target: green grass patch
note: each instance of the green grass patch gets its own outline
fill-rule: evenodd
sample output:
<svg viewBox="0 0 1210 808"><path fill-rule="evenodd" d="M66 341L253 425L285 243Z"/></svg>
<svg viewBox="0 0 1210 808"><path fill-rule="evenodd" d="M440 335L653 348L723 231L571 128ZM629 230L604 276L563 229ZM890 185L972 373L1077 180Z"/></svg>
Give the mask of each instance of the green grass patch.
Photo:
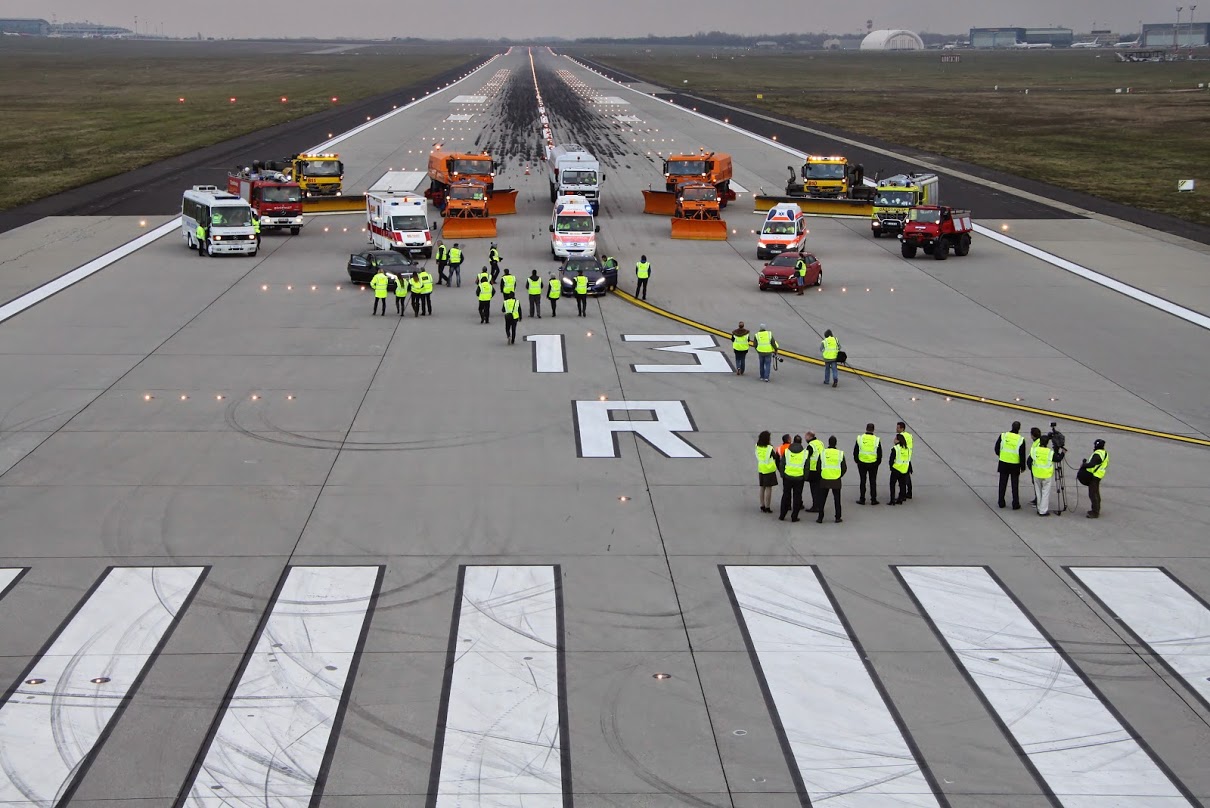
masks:
<svg viewBox="0 0 1210 808"><path fill-rule="evenodd" d="M767 114L814 122L1095 195L1110 200L1210 226L1210 208L1203 199L1210 185L1193 193L1177 193L1178 179L1210 180L1210 89L1196 87L1210 82L1210 61L1124 64L1110 50L1036 51L958 51L960 64L941 64L941 52L888 53L836 52L794 53L720 49L706 53L685 48L585 47L576 53L669 87L762 110Z"/></svg>
<svg viewBox="0 0 1210 808"><path fill-rule="evenodd" d="M486 53L475 53L454 45L376 44L352 51L320 54L328 46L322 43L282 42L172 42L5 38L0 41L0 61L5 79L0 84L0 109L4 109L4 142L14 167L0 211L61 191L250 132L331 108L333 95L344 105L421 81ZM260 155L271 160L286 155Z"/></svg>

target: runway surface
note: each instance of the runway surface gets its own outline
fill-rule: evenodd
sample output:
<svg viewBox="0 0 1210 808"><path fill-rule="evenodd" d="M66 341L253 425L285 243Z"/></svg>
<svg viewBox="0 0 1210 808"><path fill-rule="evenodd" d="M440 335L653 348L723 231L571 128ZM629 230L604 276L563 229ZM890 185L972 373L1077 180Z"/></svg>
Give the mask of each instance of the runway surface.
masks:
<svg viewBox="0 0 1210 808"><path fill-rule="evenodd" d="M963 258L902 260L895 242L871 239L866 221L813 219L809 244L824 264L824 284L803 297L758 291L750 193L727 208L728 242L670 241L668 219L641 215L642 189L660 186L661 152L726 150L744 189L781 186L786 152L534 49L535 70L557 139L585 143L606 162L600 250L621 257L623 290L634 291L634 262L645 252L654 265L647 310L616 294L521 321L518 343L506 345L497 296L490 325L479 325L471 282L490 242L469 241L462 288L437 288L431 318L370 317L370 293L347 282L345 260L366 243L359 215L313 217L298 237L267 234L257 258L197 258L174 231L0 323L0 655L8 690L0 710L0 804L19 806L175 805L790 808L794 806L1193 806L1209 800L1210 495L1207 448L1113 429L1115 423L1202 440L1210 438L1207 330L984 237ZM517 47L453 87L340 143L351 191L361 191L387 170L423 170L432 143L492 149L502 164L498 184L519 189L518 215L499 217L499 247L513 274L550 274L549 201L528 52ZM1085 519L1086 494L1067 470L1068 513L1048 518L996 506L994 439L1022 414L845 373L834 390L816 366L786 361L768 384L732 373L730 343L659 312L724 330L767 323L784 348L817 357L821 332L834 329L855 368L1103 421L1064 424L1073 464L1102 436L1112 452L1101 520ZM899 419L915 434L915 498L902 507L858 505L855 463L844 479L842 521L785 523L758 511L754 443L758 431L835 435L846 454L870 420L887 447ZM1206 256L1195 244L1098 219L1066 218L1025 206L977 221L1128 284L1210 314ZM47 218L0 235L0 301L10 301L173 219L156 207L119 216Z"/></svg>

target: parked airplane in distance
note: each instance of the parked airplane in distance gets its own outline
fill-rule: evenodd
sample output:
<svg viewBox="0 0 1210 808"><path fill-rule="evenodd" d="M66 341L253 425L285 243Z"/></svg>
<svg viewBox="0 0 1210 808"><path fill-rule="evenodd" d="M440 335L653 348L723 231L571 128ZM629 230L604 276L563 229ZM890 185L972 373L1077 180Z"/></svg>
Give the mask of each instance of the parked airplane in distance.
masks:
<svg viewBox="0 0 1210 808"><path fill-rule="evenodd" d="M1099 37L1091 41L1072 43L1071 48L1078 48L1082 49L1087 48L1100 48Z"/></svg>
<svg viewBox="0 0 1210 808"><path fill-rule="evenodd" d="M1132 49L1141 47L1141 39L1137 39L1130 41L1117 42L1113 47L1119 49Z"/></svg>
<svg viewBox="0 0 1210 808"><path fill-rule="evenodd" d="M1034 43L1018 42L1011 46L1015 49L1050 49L1054 46L1050 43Z"/></svg>

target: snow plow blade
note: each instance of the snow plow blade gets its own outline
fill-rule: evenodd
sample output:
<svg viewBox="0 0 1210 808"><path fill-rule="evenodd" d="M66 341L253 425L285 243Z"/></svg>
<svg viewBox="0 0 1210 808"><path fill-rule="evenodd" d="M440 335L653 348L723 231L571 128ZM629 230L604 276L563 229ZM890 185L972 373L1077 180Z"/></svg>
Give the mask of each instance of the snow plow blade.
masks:
<svg viewBox="0 0 1210 808"><path fill-rule="evenodd" d="M498 189L491 192L488 204L490 213L494 216L497 215L503 215L516 214L517 211L516 202L518 192L513 189Z"/></svg>
<svg viewBox="0 0 1210 808"><path fill-rule="evenodd" d="M840 216L870 218L873 212L872 200L841 198L818 198L788 195L784 196L755 195L755 212L766 212L779 203L796 203L805 215L824 216Z"/></svg>
<svg viewBox="0 0 1210 808"><path fill-rule="evenodd" d="M728 240L728 229L725 221L716 219L712 220L702 219L683 219L673 218L671 222L671 238L675 239L698 240Z"/></svg>
<svg viewBox="0 0 1210 808"><path fill-rule="evenodd" d="M366 208L365 195L356 195L307 198L303 200L303 214L324 213L343 213L364 212Z"/></svg>
<svg viewBox="0 0 1210 808"><path fill-rule="evenodd" d="M643 214L671 216L675 213L676 203L676 193L665 191L643 190L644 204Z"/></svg>
<svg viewBox="0 0 1210 808"><path fill-rule="evenodd" d="M470 218L447 218L443 221L441 235L445 240L456 239L493 238L497 236L497 223L495 217L472 217Z"/></svg>

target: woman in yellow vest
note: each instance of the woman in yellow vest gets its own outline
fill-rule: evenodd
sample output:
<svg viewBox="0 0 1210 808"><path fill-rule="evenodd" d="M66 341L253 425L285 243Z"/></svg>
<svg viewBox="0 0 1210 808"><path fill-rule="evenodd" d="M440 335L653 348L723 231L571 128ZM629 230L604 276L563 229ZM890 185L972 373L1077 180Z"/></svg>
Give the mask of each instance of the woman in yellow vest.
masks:
<svg viewBox="0 0 1210 808"><path fill-rule="evenodd" d="M771 433L767 430L760 433L756 442L755 451L758 467L758 474L760 506L761 512L772 513L771 505L773 488L777 486L777 461L775 455L775 448L771 442Z"/></svg>
<svg viewBox="0 0 1210 808"><path fill-rule="evenodd" d="M906 485L911 459L911 452L904 434L900 433L896 435L890 455L890 465L891 469L889 505L896 505L905 503ZM898 485L898 496L896 496L896 489Z"/></svg>
<svg viewBox="0 0 1210 808"><path fill-rule="evenodd" d="M405 312L405 306L408 286L406 278L401 275L395 277L395 299L397 313L399 317L403 317Z"/></svg>
<svg viewBox="0 0 1210 808"><path fill-rule="evenodd" d="M553 271L548 279L548 289L547 296L550 304L552 317L557 317L556 311L558 300L560 299L562 290L562 282Z"/></svg>

